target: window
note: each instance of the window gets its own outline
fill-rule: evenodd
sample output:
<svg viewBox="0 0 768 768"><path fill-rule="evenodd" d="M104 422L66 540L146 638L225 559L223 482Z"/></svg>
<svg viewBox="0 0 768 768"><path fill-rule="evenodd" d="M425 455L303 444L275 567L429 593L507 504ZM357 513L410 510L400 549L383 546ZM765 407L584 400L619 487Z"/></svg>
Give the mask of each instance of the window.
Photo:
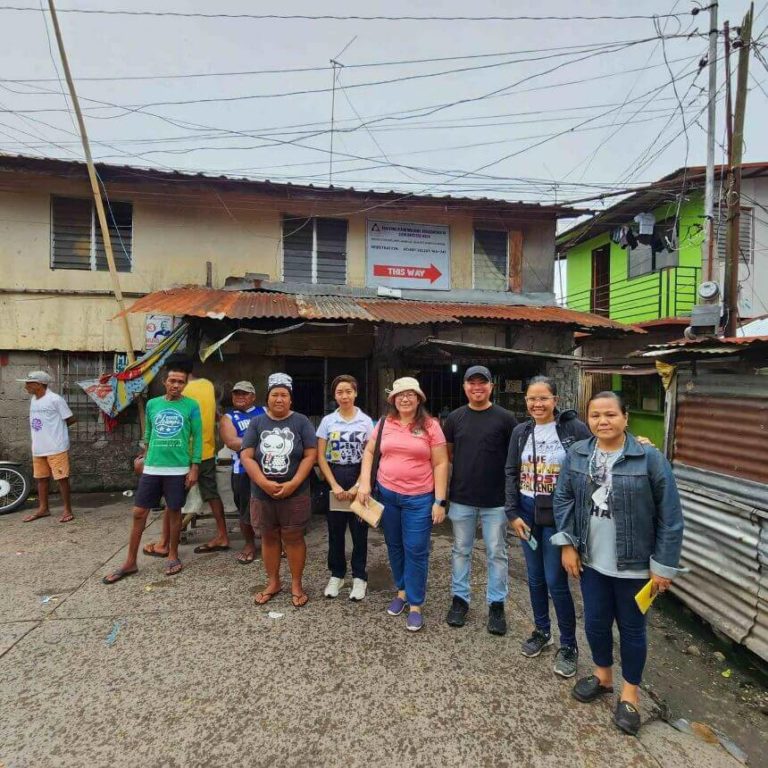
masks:
<svg viewBox="0 0 768 768"><path fill-rule="evenodd" d="M283 280L302 283L342 285L346 283L346 259L347 221L342 219L318 218L308 218L292 216L283 216Z"/></svg>
<svg viewBox="0 0 768 768"><path fill-rule="evenodd" d="M643 236L644 242L640 242L639 237L635 248L628 247L628 277L633 278L656 272L668 267L674 267L678 265L678 227L676 219L672 218L656 224L653 236Z"/></svg>
<svg viewBox="0 0 768 768"><path fill-rule="evenodd" d="M107 271L108 267L103 241L93 201L88 199L53 197L51 203L52 232L51 237L51 269ZM132 265L132 204L123 202L105 201L105 209L116 267L119 272L130 272Z"/></svg>
<svg viewBox="0 0 768 768"><path fill-rule="evenodd" d="M506 231L475 229L474 234L473 262L474 288L480 290L488 290L505 291L508 287L508 240Z"/></svg>
<svg viewBox="0 0 768 768"><path fill-rule="evenodd" d="M741 207L739 225L739 246L741 263L752 264L754 256L753 239L753 209ZM726 262L726 241L728 225L727 212L724 208L716 212L715 224L717 239L717 256L721 263Z"/></svg>
<svg viewBox="0 0 768 768"><path fill-rule="evenodd" d="M660 413L664 412L665 394L660 377L654 373L653 375L633 376L622 376L621 393L628 409L632 412L644 411L642 412Z"/></svg>

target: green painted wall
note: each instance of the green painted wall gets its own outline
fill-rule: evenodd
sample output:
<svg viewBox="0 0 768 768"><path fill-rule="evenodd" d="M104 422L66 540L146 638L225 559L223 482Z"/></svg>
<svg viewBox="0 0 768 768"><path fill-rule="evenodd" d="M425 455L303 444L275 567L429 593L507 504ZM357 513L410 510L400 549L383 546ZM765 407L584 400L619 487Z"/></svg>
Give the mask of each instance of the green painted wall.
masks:
<svg viewBox="0 0 768 768"><path fill-rule="evenodd" d="M664 414L641 412L630 412L628 427L631 434L644 436L651 440L656 448L662 451L664 439Z"/></svg>
<svg viewBox="0 0 768 768"><path fill-rule="evenodd" d="M609 233L603 233L568 250L567 259L566 295L569 308L589 312L592 275L592 251L610 242L610 317L625 323L635 323L670 316L687 316L695 299L695 289L700 279L690 268L701 268L701 248L703 240L703 198L699 195L681 205L679 215L679 232L680 246L677 267L665 271L660 282L659 272L628 279L628 252L617 244L611 242ZM676 215L676 203L671 202L653 210L658 222Z"/></svg>

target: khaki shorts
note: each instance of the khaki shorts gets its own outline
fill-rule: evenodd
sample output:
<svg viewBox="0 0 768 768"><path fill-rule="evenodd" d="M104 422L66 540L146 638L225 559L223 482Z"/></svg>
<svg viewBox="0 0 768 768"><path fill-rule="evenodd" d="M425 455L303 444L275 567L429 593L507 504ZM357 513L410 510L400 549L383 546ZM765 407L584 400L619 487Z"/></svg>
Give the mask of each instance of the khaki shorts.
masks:
<svg viewBox="0 0 768 768"><path fill-rule="evenodd" d="M33 474L35 479L43 479L51 477L58 481L64 479L69 478L70 472L69 453L67 451L47 456L33 456Z"/></svg>
<svg viewBox="0 0 768 768"><path fill-rule="evenodd" d="M198 486L202 500L208 502L220 499L217 484L216 462L215 458L210 458L202 461L199 466L198 481Z"/></svg>

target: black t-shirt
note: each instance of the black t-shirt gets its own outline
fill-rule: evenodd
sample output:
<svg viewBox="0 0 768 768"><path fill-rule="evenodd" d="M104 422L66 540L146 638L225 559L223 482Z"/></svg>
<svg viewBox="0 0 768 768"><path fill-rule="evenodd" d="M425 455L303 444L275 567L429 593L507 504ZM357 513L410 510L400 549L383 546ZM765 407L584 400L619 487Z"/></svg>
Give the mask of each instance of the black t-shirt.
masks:
<svg viewBox="0 0 768 768"><path fill-rule="evenodd" d="M267 479L283 483L290 481L295 475L303 458L304 448L315 448L317 444L314 427L306 416L294 412L284 419L274 420L264 413L252 418L242 442L242 449L255 448L254 457ZM262 500L271 498L260 488L252 482L252 496ZM307 493L309 486L309 478L306 478L294 494Z"/></svg>
<svg viewBox="0 0 768 768"><path fill-rule="evenodd" d="M480 411L471 409L466 405L451 412L442 427L448 444L453 444L453 464L449 500L462 504L481 507L503 507L505 502L505 465L510 437L517 422L512 413L494 403L490 408Z"/></svg>

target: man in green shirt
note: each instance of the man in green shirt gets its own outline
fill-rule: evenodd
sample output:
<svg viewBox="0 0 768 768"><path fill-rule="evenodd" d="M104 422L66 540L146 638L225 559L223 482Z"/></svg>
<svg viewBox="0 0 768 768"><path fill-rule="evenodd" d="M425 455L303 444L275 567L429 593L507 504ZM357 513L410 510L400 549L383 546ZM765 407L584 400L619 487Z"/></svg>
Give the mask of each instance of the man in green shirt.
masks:
<svg viewBox="0 0 768 768"><path fill-rule="evenodd" d="M112 584L138 572L136 560L141 539L150 509L159 505L161 497L165 498L166 507L165 514L170 531L170 537L165 574L170 577L182 571L182 564L178 557L182 507L188 490L197 482L202 450L202 426L200 410L196 402L182 394L189 375L170 366L167 371L164 383L166 391L165 396L154 398L147 403L144 443L143 469L136 494L127 558L120 568L102 579L105 584Z"/></svg>

